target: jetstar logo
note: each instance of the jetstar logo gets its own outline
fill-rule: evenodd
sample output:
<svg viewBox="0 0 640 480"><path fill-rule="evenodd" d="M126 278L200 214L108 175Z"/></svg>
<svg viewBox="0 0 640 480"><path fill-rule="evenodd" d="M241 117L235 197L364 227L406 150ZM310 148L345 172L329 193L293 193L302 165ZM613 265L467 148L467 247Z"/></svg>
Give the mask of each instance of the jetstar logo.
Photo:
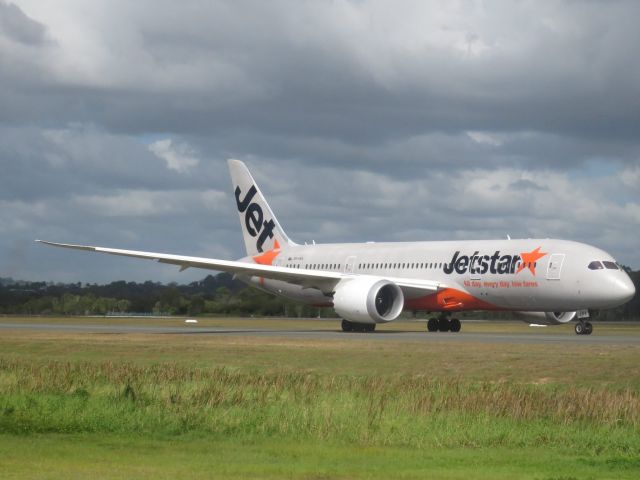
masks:
<svg viewBox="0 0 640 480"><path fill-rule="evenodd" d="M539 247L530 252L521 253L520 255L501 254L499 250L492 255L481 255L479 251L475 251L471 256L461 255L459 250L455 252L450 262L443 265L443 271L447 274L457 273L464 274L468 272L472 274L515 274L520 272L527 267L533 275L536 276L536 261L548 254L539 251L541 247Z"/></svg>
<svg viewBox="0 0 640 480"><path fill-rule="evenodd" d="M275 227L275 223L272 219L264 220L264 213L260 205L252 201L257 192L255 185L252 185L242 200L241 197L242 193L240 187L236 187L235 192L235 197L239 213L244 213L245 226L248 233L253 237L257 237L256 247L259 252L263 252L263 245L267 238L273 238L273 231Z"/></svg>
<svg viewBox="0 0 640 480"><path fill-rule="evenodd" d="M263 253L260 255L252 257L256 263L264 265L272 265L275 258L280 252L280 247L277 238L274 243L274 247L273 249Z"/></svg>
<svg viewBox="0 0 640 480"><path fill-rule="evenodd" d="M528 268L535 277L536 273L535 268L537 260L548 254L546 253L540 252L540 246L531 252L527 253L522 253L520 254L522 262L518 268L517 273L521 272L524 268Z"/></svg>

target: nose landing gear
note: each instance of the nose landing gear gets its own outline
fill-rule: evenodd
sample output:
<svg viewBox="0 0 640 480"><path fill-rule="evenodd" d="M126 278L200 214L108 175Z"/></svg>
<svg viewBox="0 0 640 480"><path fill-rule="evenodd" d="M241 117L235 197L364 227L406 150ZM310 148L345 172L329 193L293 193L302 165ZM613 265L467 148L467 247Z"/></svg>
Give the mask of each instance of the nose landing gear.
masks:
<svg viewBox="0 0 640 480"><path fill-rule="evenodd" d="M575 333L578 335L589 335L593 332L593 327L591 323L587 321L580 320L576 323L575 328Z"/></svg>

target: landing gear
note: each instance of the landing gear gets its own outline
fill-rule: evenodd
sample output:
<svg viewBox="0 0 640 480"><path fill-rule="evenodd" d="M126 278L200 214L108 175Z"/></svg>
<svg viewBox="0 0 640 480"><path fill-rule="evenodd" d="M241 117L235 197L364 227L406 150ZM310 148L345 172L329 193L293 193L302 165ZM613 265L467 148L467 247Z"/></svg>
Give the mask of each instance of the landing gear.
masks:
<svg viewBox="0 0 640 480"><path fill-rule="evenodd" d="M579 335L589 335L593 332L593 327L591 323L587 321L579 320L577 324L576 322L575 329L575 333Z"/></svg>
<svg viewBox="0 0 640 480"><path fill-rule="evenodd" d="M430 332L437 332L435 331L446 332L450 331L453 332L459 332L461 328L461 322L456 318L450 319L446 316L442 316L440 317L433 317L428 320L427 325L427 330Z"/></svg>
<svg viewBox="0 0 640 480"><path fill-rule="evenodd" d="M448 332L450 329L450 321L447 317L442 317L438 319L438 331L443 332Z"/></svg>
<svg viewBox="0 0 640 480"><path fill-rule="evenodd" d="M427 330L430 332L434 332L438 330L438 327L439 323L437 318L433 317L428 320L427 325Z"/></svg>
<svg viewBox="0 0 640 480"><path fill-rule="evenodd" d="M461 323L459 319L455 318L454 318L450 320L450 331L455 333L460 331L461 327Z"/></svg>
<svg viewBox="0 0 640 480"><path fill-rule="evenodd" d="M376 324L368 324L352 322L343 319L341 323L342 330L345 332L371 332L375 331Z"/></svg>

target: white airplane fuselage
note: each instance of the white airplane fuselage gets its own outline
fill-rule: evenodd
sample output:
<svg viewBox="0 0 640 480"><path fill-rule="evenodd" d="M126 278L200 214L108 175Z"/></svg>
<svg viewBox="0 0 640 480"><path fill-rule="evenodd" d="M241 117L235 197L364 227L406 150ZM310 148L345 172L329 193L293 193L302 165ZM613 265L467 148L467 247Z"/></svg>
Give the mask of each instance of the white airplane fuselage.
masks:
<svg viewBox="0 0 640 480"><path fill-rule="evenodd" d="M405 310L450 312L470 310L558 311L611 308L627 302L635 292L633 284L628 276L608 253L586 244L570 241L550 239L500 240L373 243L304 245L283 248L270 259L273 266L369 275L390 278L424 279L439 282L442 286L437 293L405 295ZM317 289L303 287L283 281L257 277L240 276L243 280L266 291L298 301L320 306L332 306L332 297ZM591 262L598 262L603 268L589 269ZM256 257L245 257L241 261L254 262Z"/></svg>

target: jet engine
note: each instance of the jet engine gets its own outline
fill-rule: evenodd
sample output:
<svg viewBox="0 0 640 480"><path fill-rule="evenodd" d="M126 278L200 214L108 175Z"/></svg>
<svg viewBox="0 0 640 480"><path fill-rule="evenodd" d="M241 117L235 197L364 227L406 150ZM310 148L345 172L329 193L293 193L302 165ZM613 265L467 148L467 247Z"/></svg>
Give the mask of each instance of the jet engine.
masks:
<svg viewBox="0 0 640 480"><path fill-rule="evenodd" d="M394 283L388 280L372 278L354 278L343 280L336 285L333 298L333 305L336 312L344 319L352 322L373 324L394 321L401 313L404 305L404 296L401 289Z"/></svg>
<svg viewBox="0 0 640 480"><path fill-rule="evenodd" d="M577 313L576 311L564 312L540 312L527 311L523 312L517 312L518 315L522 316L524 321L544 325L555 325L567 323L571 321L575 318Z"/></svg>

